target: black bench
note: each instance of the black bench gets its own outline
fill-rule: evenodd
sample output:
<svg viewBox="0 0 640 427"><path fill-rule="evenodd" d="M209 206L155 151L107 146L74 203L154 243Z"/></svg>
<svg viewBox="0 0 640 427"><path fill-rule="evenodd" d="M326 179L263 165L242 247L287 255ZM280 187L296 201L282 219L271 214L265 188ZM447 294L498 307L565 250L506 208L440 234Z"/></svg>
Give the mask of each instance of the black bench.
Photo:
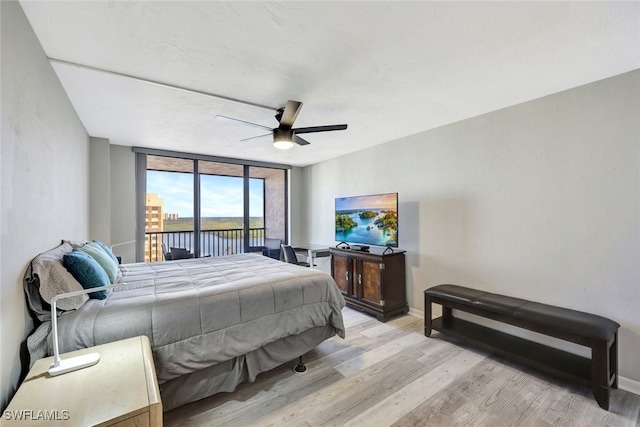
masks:
<svg viewBox="0 0 640 427"><path fill-rule="evenodd" d="M610 390L617 387L617 332L619 324L601 316L477 290L455 285L446 284L433 287L424 291L425 303L425 335L430 337L432 329L452 335L486 351L559 377L569 379L590 387L599 405L608 411ZM586 358L485 327L452 316L452 309L460 310L585 346L591 348L591 359ZM432 320L431 303L442 305L442 316Z"/></svg>

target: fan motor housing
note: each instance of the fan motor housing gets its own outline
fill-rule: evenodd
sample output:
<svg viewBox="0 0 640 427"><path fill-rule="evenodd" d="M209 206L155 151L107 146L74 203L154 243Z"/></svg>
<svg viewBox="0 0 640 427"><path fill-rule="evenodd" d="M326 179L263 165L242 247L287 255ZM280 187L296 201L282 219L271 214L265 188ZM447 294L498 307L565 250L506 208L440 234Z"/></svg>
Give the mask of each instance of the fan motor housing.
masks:
<svg viewBox="0 0 640 427"><path fill-rule="evenodd" d="M273 131L274 142L277 141L287 141L292 142L293 140L293 131L294 130L290 129L275 128Z"/></svg>

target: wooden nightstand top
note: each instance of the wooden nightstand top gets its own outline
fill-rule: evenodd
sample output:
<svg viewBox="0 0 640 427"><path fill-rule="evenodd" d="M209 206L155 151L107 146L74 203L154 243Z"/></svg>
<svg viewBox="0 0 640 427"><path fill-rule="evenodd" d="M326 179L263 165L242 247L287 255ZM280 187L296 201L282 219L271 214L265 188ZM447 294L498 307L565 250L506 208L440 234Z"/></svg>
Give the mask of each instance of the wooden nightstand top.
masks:
<svg viewBox="0 0 640 427"><path fill-rule="evenodd" d="M3 425L90 426L96 425L107 426L116 424L120 426L137 425L162 426L162 407L149 339L145 336L141 336L64 354L62 359L88 353L99 352L100 360L96 365L58 376L52 377L48 374L49 365L53 362L53 357L37 360L2 416ZM14 420L19 416L23 417L22 421Z"/></svg>

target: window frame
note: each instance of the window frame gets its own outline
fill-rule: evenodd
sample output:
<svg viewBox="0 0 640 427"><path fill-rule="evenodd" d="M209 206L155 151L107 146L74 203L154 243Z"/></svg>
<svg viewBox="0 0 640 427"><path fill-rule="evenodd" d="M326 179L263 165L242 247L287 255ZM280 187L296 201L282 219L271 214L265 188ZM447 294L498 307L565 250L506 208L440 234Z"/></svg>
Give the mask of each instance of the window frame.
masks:
<svg viewBox="0 0 640 427"><path fill-rule="evenodd" d="M250 167L256 167L283 170L284 178L283 198L284 202L284 239L288 242L289 224L289 208L290 204L289 191L290 171L293 167L289 165L229 158L140 147L131 147L135 154L136 172L136 262L145 262L145 236L147 156L149 155L189 160L193 161L194 207L194 243L195 257L199 256L200 246L200 239L199 232L201 224L200 211L201 206L200 175L198 169L199 161L215 162L239 165L243 166L244 208L244 247L246 252L249 248L248 244L249 234L248 226L250 195L249 185L250 173Z"/></svg>

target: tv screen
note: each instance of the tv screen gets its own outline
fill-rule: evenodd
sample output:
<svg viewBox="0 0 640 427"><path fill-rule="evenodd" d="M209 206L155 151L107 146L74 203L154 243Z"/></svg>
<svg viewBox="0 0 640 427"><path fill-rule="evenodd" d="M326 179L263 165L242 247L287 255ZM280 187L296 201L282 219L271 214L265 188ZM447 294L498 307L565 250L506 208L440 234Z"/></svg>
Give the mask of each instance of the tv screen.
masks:
<svg viewBox="0 0 640 427"><path fill-rule="evenodd" d="M335 198L335 241L354 243L368 245L398 247L398 193L388 193L384 194Z"/></svg>

